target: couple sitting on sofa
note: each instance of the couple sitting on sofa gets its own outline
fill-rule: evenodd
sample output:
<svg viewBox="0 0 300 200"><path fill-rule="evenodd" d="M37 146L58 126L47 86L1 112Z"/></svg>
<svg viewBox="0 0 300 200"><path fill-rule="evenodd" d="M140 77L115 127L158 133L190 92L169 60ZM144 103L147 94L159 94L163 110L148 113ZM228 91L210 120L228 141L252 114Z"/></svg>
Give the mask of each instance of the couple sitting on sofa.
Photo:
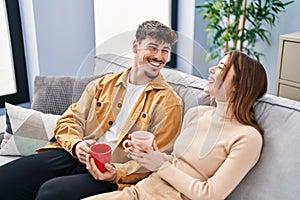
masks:
<svg viewBox="0 0 300 200"><path fill-rule="evenodd" d="M79 199L83 198L100 199L225 199L255 164L260 156L263 142L262 138L263 130L256 122L253 105L256 100L264 95L267 89L267 80L265 70L259 62L238 51L231 52L221 59L218 65L209 69L210 77L204 92L210 95L213 106L201 106L192 108L182 117L183 105L181 100L166 82L160 72L167 62L171 46L178 40L174 31L157 21L146 21L139 26L136 32L136 39L133 43L134 61L131 67L123 72L107 75L90 83L86 88L78 102L72 104L57 122L55 130L55 142L50 145L39 149L39 153L18 159L0 167L0 186L2 190L2 199ZM112 164L106 163L107 171L103 173L98 170L93 159L89 157L90 152L85 148L85 139L93 139L101 143L109 143L114 150L112 156ZM137 130L146 130L154 134L155 140L152 147L132 144L130 152L125 152L122 146L122 141L128 138L128 135ZM14 185L14 193L10 192L9 185ZM173 149L172 155L167 154Z"/></svg>

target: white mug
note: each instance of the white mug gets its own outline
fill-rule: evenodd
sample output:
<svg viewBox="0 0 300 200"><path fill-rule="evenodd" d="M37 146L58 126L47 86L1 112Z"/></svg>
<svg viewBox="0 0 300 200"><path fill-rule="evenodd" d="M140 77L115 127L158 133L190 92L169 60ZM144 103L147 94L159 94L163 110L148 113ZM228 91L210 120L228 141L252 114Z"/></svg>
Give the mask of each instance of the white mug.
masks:
<svg viewBox="0 0 300 200"><path fill-rule="evenodd" d="M153 144L154 136L151 132L145 131L136 131L131 134L131 140L127 139L123 141L122 145L124 149L128 149L130 147L126 146L128 142L132 142L134 144L143 143L150 147Z"/></svg>

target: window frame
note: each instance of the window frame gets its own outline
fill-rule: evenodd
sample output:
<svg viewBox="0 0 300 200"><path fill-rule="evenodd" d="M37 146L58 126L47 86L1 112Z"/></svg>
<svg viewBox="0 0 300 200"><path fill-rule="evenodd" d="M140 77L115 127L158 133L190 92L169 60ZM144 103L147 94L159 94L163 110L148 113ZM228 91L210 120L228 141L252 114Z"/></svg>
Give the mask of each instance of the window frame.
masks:
<svg viewBox="0 0 300 200"><path fill-rule="evenodd" d="M175 31L177 32L178 31L177 27L178 23L178 0L172 0L171 3L171 28ZM170 61L166 65L172 68L176 68L177 60L177 42L176 44L172 46L172 51L170 57Z"/></svg>
<svg viewBox="0 0 300 200"><path fill-rule="evenodd" d="M17 104L28 102L30 101L29 95L28 82L26 64L22 31L22 30L19 5L18 0L5 0L5 2L7 13L8 25L10 36L12 51L12 57L14 67L16 84L17 91L16 93L2 96L0 96L0 108L4 108L6 102L16 105Z"/></svg>

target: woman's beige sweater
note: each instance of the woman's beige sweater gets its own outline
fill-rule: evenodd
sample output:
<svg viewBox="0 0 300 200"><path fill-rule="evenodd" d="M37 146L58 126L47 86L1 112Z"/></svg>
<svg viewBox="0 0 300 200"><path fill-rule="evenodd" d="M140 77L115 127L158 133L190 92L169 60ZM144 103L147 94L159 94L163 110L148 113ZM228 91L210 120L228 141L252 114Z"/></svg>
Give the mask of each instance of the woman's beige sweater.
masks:
<svg viewBox="0 0 300 200"><path fill-rule="evenodd" d="M261 152L263 140L260 134L254 127L243 125L236 120L228 118L229 114L226 110L227 104L221 102L217 102L217 107L209 107L200 106L189 110L184 119L182 131L175 144L174 149L174 159L173 164L162 168L158 171L158 175L189 199L225 199L239 183L258 160Z"/></svg>

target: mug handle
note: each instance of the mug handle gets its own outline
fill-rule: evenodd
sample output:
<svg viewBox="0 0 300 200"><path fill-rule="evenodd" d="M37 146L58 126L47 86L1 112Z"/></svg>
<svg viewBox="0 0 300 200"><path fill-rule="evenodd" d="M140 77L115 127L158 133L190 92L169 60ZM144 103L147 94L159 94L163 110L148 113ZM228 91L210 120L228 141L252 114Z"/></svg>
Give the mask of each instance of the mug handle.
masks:
<svg viewBox="0 0 300 200"><path fill-rule="evenodd" d="M122 145L124 149L127 149L130 148L125 145L130 142L132 141L128 139L127 139L123 141Z"/></svg>

